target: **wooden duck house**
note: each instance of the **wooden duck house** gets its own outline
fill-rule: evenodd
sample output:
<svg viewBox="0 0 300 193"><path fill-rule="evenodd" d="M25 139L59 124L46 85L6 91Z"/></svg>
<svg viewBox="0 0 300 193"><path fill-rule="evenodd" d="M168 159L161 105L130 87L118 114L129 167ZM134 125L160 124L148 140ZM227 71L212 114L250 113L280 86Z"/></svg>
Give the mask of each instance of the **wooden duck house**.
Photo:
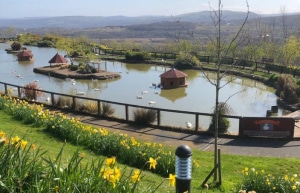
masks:
<svg viewBox="0 0 300 193"><path fill-rule="evenodd" d="M160 87L164 89L170 89L174 88L183 87L187 86L186 77L188 75L174 68L173 68L168 71L167 71L160 75L161 80Z"/></svg>
<svg viewBox="0 0 300 193"><path fill-rule="evenodd" d="M31 51L27 50L23 50L19 52L18 55L18 61L32 61L33 59L33 53L32 55Z"/></svg>

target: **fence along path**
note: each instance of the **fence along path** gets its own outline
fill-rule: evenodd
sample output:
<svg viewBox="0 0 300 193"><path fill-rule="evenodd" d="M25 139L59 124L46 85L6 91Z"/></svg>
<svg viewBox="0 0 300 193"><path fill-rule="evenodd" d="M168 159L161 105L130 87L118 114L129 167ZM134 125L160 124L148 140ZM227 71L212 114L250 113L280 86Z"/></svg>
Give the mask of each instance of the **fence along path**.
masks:
<svg viewBox="0 0 300 193"><path fill-rule="evenodd" d="M124 103L105 100L91 98L85 97L81 95L71 95L59 93L36 89L29 89L33 91L33 95L35 95L33 98L37 99L37 100L31 102L40 103L55 108L69 110L75 112L80 112L76 107L80 101L88 101L95 102L97 108L96 112L84 112L94 116L103 117L101 113L101 105L104 103L118 105L123 107L125 116L123 119L119 117L115 119L122 121L131 122L130 118L129 118L131 114L129 109L134 109L138 108L145 109L150 109L156 111L156 124L152 126L161 127L169 127L167 126L161 126L161 115L163 112L184 114L188 114L194 116L194 121L191 121L191 123L194 127L188 129L186 128L179 128L180 130L185 129L189 131L193 131L200 132L199 120L199 116L211 117L214 115L209 113L194 112L177 110L158 108L151 106L143 106L132 104L128 104ZM17 95L14 97L22 98L22 90L24 87L16 85L3 82L0 82L0 84L4 86L4 93L9 95L9 90L17 90ZM64 97L69 98L71 102L69 106L65 107L66 106L56 106L58 97ZM39 100L37 94L39 91L44 95L48 96L46 100ZM224 115L224 117L235 119L240 119L243 117L238 116ZM25 88L28 89L30 88Z"/></svg>

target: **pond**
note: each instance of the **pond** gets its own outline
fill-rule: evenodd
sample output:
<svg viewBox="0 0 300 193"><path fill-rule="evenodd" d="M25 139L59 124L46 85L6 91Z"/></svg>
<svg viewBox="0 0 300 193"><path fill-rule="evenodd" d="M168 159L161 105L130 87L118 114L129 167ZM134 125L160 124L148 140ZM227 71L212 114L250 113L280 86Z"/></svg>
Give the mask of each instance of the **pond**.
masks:
<svg viewBox="0 0 300 193"><path fill-rule="evenodd" d="M0 46L0 64L1 68L0 77L0 81L21 86L36 81L43 90L68 94L74 94L77 92L84 92L86 97L94 98L111 101L145 106L154 105L159 108L197 112L204 113L212 113L215 102L215 88L208 80L200 70L183 70L187 75L188 86L175 89L162 90L151 85L160 83L160 75L170 69L169 67L145 64L132 64L109 61L102 61L98 64L93 64L96 68L113 72L117 72L121 74L121 78L104 80L76 80L76 84L67 80L50 77L40 74L34 73L32 68L50 65L47 63L58 51L53 48L42 48L27 46L27 49L32 50L34 61L30 62L18 62L16 55L6 53L5 49L11 45L2 43ZM271 109L271 107L277 105L277 98L274 93L274 89L263 84L246 78L227 76L220 84L228 84L220 90L220 102L227 102L232 109L231 115L257 117L266 117L266 111ZM162 115L161 125L168 125L180 127L184 127L186 121L193 122L195 118L189 115L178 115L174 114L170 115L166 113ZM207 128L211 120L206 117L199 120L200 127ZM230 120L232 122L229 131L233 133L238 132L238 126L237 122ZM124 112L117 107L114 116L124 117ZM208 73L209 79L215 81L215 73ZM281 108L276 116L281 116L284 112ZM149 104L151 100L156 104Z"/></svg>

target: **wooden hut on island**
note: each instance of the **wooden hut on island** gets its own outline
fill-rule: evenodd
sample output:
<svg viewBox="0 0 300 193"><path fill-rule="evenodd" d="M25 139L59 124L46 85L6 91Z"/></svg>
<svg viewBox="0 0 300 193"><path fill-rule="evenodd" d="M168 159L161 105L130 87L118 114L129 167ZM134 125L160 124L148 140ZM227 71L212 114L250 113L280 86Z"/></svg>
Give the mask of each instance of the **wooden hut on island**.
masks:
<svg viewBox="0 0 300 193"><path fill-rule="evenodd" d="M53 55L53 58L50 59L48 63L49 63L51 67L52 64L59 65L64 64L68 64L68 61L61 55L57 53L54 57Z"/></svg>
<svg viewBox="0 0 300 193"><path fill-rule="evenodd" d="M33 53L32 55L31 51L27 50L23 50L19 52L17 56L18 56L18 61L32 61L33 59Z"/></svg>
<svg viewBox="0 0 300 193"><path fill-rule="evenodd" d="M160 84L161 88L166 89L170 89L174 88L183 87L187 86L186 77L188 75L174 68L173 68L160 75L161 80Z"/></svg>

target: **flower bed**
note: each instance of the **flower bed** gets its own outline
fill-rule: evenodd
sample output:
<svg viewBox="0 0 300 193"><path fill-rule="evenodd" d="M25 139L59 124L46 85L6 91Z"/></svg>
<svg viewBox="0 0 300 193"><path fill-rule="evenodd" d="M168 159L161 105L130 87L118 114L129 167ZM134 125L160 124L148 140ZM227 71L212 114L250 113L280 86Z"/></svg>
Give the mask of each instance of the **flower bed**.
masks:
<svg viewBox="0 0 300 193"><path fill-rule="evenodd" d="M15 99L4 96L0 96L0 108L10 114L17 119L27 123L31 123L37 126L45 126L45 131L54 136L62 140L65 140L74 144L82 145L100 155L117 157L118 161L127 165L139 168L152 157L159 162L154 172L166 177L171 173L175 172L175 154L165 149L162 144L141 142L132 137L131 138L126 135L109 132L104 128L97 128L81 123L80 120L72 117L68 117L61 113L55 113L43 108L43 105L31 104L23 100Z"/></svg>

